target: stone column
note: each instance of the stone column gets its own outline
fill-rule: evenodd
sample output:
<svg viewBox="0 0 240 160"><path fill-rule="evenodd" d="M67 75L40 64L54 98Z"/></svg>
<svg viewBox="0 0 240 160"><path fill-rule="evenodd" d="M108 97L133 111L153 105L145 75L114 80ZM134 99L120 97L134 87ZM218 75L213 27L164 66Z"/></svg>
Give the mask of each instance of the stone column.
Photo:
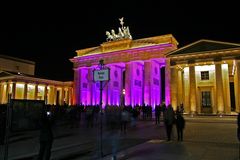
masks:
<svg viewBox="0 0 240 160"><path fill-rule="evenodd" d="M49 91L48 95L49 93L48 98L48 104L54 105L52 104L54 104L55 96L54 91L55 93L55 87L53 86L49 86Z"/></svg>
<svg viewBox="0 0 240 160"><path fill-rule="evenodd" d="M25 81L24 83L24 99L27 99L28 86L28 85Z"/></svg>
<svg viewBox="0 0 240 160"><path fill-rule="evenodd" d="M225 113L230 114L231 112L231 108L230 93L229 77L229 71L228 64L222 64L222 76L223 82L223 86L224 106L225 106L224 109Z"/></svg>
<svg viewBox="0 0 240 160"><path fill-rule="evenodd" d="M217 113L222 114L224 111L224 104L223 91L223 87L222 72L221 64L220 63L216 63L215 66L215 75L216 79L215 77L216 83L216 101Z"/></svg>
<svg viewBox="0 0 240 160"><path fill-rule="evenodd" d="M92 89L93 81L93 68L90 67L88 70L88 91L87 95L88 93L87 98L88 98L87 103L91 105L92 105L93 97Z"/></svg>
<svg viewBox="0 0 240 160"><path fill-rule="evenodd" d="M144 64L144 103L147 105L151 105L151 62L149 61L145 61Z"/></svg>
<svg viewBox="0 0 240 160"><path fill-rule="evenodd" d="M171 94L170 90L171 90L170 86L171 80L170 82L171 76L170 61L170 59L168 58L166 59L165 74L165 101L166 105L170 104L171 102Z"/></svg>
<svg viewBox="0 0 240 160"><path fill-rule="evenodd" d="M240 112L240 98L238 97L240 97L239 93L240 95L240 83L239 85L240 81L240 62L239 60L235 60L235 65L236 69L235 67L234 82L235 98L236 112Z"/></svg>
<svg viewBox="0 0 240 160"><path fill-rule="evenodd" d="M16 82L13 82L12 85L12 99L15 99L16 89Z"/></svg>
<svg viewBox="0 0 240 160"><path fill-rule="evenodd" d="M184 99L183 103L184 107L184 111L189 114L191 112L190 105L190 94L189 96L190 91L190 87L189 72L189 67L185 67L184 69L183 76L183 89L184 87L183 92L184 94L183 99Z"/></svg>
<svg viewBox="0 0 240 160"><path fill-rule="evenodd" d="M105 82L102 84L107 83L106 88L103 88L103 104L107 102L108 104L113 105L120 105L121 103L122 85L122 67L117 64L111 64L107 66L110 68L110 80L109 82ZM106 93L105 91L106 89Z"/></svg>
<svg viewBox="0 0 240 160"><path fill-rule="evenodd" d="M196 95L196 84L195 71L195 67L196 66L192 65L189 67L189 71L190 87L190 96L189 94L190 102L190 112L193 114L195 114L197 110Z"/></svg>
<svg viewBox="0 0 240 160"><path fill-rule="evenodd" d="M38 84L35 84L35 91L34 100L37 100L38 96Z"/></svg>
<svg viewBox="0 0 240 160"><path fill-rule="evenodd" d="M178 87L178 71L176 67L175 69L175 65L172 69L171 67L171 71L170 73L171 77L170 78L170 82L171 86L170 84L171 101L172 106L174 109L175 110L176 110L178 102L177 100L178 98L177 99L178 89L177 91Z"/></svg>
<svg viewBox="0 0 240 160"><path fill-rule="evenodd" d="M133 64L130 63L126 63L125 79L125 104L127 105L131 105L132 100L131 96L132 98L131 92L132 94L132 80L131 82L132 74L132 69L131 65Z"/></svg>
<svg viewBox="0 0 240 160"><path fill-rule="evenodd" d="M47 85L45 85L44 90L44 98L45 104L48 104L48 94Z"/></svg>
<svg viewBox="0 0 240 160"><path fill-rule="evenodd" d="M60 92L59 101L60 101L59 105L63 105L64 97L64 89L65 88L61 87Z"/></svg>
<svg viewBox="0 0 240 160"><path fill-rule="evenodd" d="M57 101L57 86L54 86L53 89L53 104L56 105L60 103L58 102Z"/></svg>
<svg viewBox="0 0 240 160"><path fill-rule="evenodd" d="M9 93L10 86L10 82L7 82L6 93L5 91L6 97L5 95L4 103L8 103Z"/></svg>
<svg viewBox="0 0 240 160"><path fill-rule="evenodd" d="M2 100L4 96L3 93L4 95L3 90L4 86L3 83L0 82L0 104L4 104L2 102Z"/></svg>
<svg viewBox="0 0 240 160"><path fill-rule="evenodd" d="M66 90L66 97L65 102L68 106L69 104L69 99L70 101L69 97L70 93L69 95L70 90L69 86Z"/></svg>
<svg viewBox="0 0 240 160"><path fill-rule="evenodd" d="M178 79L177 82L177 104L179 107L182 102L183 104L183 75L182 70L178 70L177 79Z"/></svg>
<svg viewBox="0 0 240 160"><path fill-rule="evenodd" d="M80 104L80 81L79 68L75 68L74 71L74 85L73 83L74 87L72 88L74 88L73 97L73 103L76 104Z"/></svg>
<svg viewBox="0 0 240 160"><path fill-rule="evenodd" d="M68 88L69 90L69 101L68 105L72 105L73 103L73 89L72 88Z"/></svg>

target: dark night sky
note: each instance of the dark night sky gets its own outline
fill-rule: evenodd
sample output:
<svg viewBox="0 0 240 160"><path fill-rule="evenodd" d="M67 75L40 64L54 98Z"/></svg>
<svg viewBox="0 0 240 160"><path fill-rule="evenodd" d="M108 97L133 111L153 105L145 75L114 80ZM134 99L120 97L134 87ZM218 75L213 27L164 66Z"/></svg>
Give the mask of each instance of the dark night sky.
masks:
<svg viewBox="0 0 240 160"><path fill-rule="evenodd" d="M171 33L177 39L180 47L203 38L207 39L240 43L240 24L239 26L240 14L237 2L231 1L205 1L179 2L181 1L141 0L115 1L117 0L107 1L89 1L80 1L74 4L60 2L53 4L34 3L34 4L21 2L8 4L1 4L0 11L0 54L12 56L35 61L36 63L36 77L58 80L73 80L73 75L72 64L69 59L76 55L74 50L97 46L104 42L106 38L105 34L105 30L116 29L120 26L118 18L125 17L125 25L129 27L134 40L136 39L162 35Z"/></svg>

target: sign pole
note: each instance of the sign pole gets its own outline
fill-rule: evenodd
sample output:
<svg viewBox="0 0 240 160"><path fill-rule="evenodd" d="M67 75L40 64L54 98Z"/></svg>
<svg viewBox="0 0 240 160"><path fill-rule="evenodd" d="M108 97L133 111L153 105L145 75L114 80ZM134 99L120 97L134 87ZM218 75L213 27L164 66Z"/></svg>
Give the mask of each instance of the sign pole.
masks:
<svg viewBox="0 0 240 160"><path fill-rule="evenodd" d="M102 124L103 126L102 121L103 112L102 109L102 89L103 91L102 81L100 81L100 112L101 116L100 129L100 139L101 143L100 141L101 145L100 143L101 147L100 145L101 153L101 157L103 157L103 144L102 146L103 132L102 134L103 130L103 128Z"/></svg>
<svg viewBox="0 0 240 160"><path fill-rule="evenodd" d="M102 109L102 98L103 84L102 85L103 81L100 81L100 110L101 118L100 122L101 120L100 125L100 143L101 157L103 157L103 146L102 142L103 136L103 128L102 124L103 126L102 121L103 112ZM103 68L103 64L104 66L103 60L100 60L99 62L100 66L100 70L104 69Z"/></svg>
<svg viewBox="0 0 240 160"><path fill-rule="evenodd" d="M104 65L104 60L100 59L102 60L99 60L99 62L98 69L97 69L93 71L93 76L94 82L99 82L100 84L100 103L99 101L100 112L101 116L100 114L100 149L101 159L103 156L103 107L102 104L103 106L102 98L103 100L102 96L103 96L102 94L104 86L103 81L109 81L110 79L110 73L109 75L110 70L109 68L105 68Z"/></svg>

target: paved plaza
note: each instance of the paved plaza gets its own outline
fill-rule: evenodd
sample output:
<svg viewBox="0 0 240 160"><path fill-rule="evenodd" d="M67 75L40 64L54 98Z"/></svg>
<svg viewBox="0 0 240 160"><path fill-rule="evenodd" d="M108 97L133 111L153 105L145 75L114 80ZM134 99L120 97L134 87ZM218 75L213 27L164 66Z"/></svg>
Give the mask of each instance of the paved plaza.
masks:
<svg viewBox="0 0 240 160"><path fill-rule="evenodd" d="M130 123L126 134L124 134L119 131L117 135L117 159L124 160L139 160L143 159L156 160L173 160L171 159L186 160L237 160L239 156L239 143L236 134L237 125L236 124L236 116L221 117L211 116L195 116L193 117L185 115L186 125L184 137L184 141L179 143L176 139L176 129L173 130L173 141L166 141L166 136L163 122L159 125L155 125L155 120L138 121L136 127L132 127ZM54 133L55 137L52 150L52 159L61 160L68 159L77 160L98 159L111 160L112 156L111 153L112 149L111 138L111 132L104 128L103 127L102 142L100 136L99 124L95 124L93 128L88 128L82 123L79 128L71 128L68 126L59 126L54 128ZM36 159L39 147L38 140L38 131L31 131L33 132L15 133L11 133L8 159L22 160L27 159L32 160ZM4 151L4 146L1 146L1 159L3 159Z"/></svg>

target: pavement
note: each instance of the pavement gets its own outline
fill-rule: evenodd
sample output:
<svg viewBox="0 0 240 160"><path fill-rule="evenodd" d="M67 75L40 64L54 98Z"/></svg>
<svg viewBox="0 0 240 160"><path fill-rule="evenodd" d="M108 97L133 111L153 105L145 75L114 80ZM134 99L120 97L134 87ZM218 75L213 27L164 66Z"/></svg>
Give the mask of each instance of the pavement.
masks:
<svg viewBox="0 0 240 160"><path fill-rule="evenodd" d="M239 159L239 144L236 138L226 137L224 141L217 143L211 139L207 139L203 140L191 138L187 138L182 142L178 142L174 137L172 141L166 141L164 136L147 136L147 130L152 128L153 121L145 122L147 121L139 121L138 124L145 130L144 135L141 135L133 130L131 134L126 135L121 135L117 138L123 143L117 153L117 160L140 160L144 159L155 160L229 160L235 160ZM112 160L111 148L105 146L108 140L108 132L105 128L103 140L104 155L101 159L99 147L100 143L100 136L99 129L93 128L66 128L64 129L55 127L54 131L56 136L53 145L51 159L54 160L89 160L98 160L96 159L108 160ZM8 158L10 160L32 160L36 159L39 147L38 144L38 132L34 131L33 132L23 133L18 133L10 137L9 153ZM236 116L225 116L221 117L215 116L197 116L185 115L186 123L215 123L231 125L232 129L235 130ZM0 159L3 159L4 151L4 146L0 146ZM163 126L159 126L159 131L162 130ZM134 138L137 134L138 134L138 138Z"/></svg>
<svg viewBox="0 0 240 160"><path fill-rule="evenodd" d="M223 140L222 142L218 141L214 141L207 139L198 139L200 140L192 139L187 139L183 141L177 141L175 136L175 140L169 141L164 140L166 139L152 139L146 142L130 148L121 151L117 153L117 159L120 160L240 160L240 144L237 139L232 137L228 140ZM236 116L197 116L185 115L185 119L187 122L196 123L200 122L203 123L220 123L236 125ZM112 154L102 158L102 160L112 160Z"/></svg>
<svg viewBox="0 0 240 160"><path fill-rule="evenodd" d="M118 152L117 157L118 160L238 160L239 158L238 151L239 153L239 144L230 144L224 143L218 144L206 142L202 142L182 141L184 142L172 141L168 142L168 141L157 139L153 139L144 143L122 151ZM109 156L102 158L104 160L111 160L113 155L109 155Z"/></svg>

